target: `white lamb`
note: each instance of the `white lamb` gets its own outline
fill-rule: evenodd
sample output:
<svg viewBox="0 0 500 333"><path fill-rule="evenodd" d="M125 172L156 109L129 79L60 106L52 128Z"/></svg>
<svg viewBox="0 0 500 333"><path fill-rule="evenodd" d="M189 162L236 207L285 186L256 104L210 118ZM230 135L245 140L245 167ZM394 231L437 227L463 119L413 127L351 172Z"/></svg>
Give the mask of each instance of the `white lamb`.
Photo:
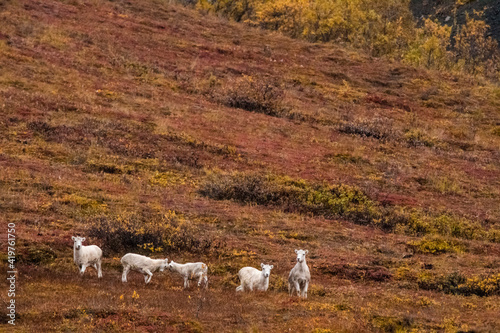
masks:
<svg viewBox="0 0 500 333"><path fill-rule="evenodd" d="M270 271L275 266L261 263L262 272L252 267L245 267L241 269L238 273L241 285L236 288L236 291L251 291L255 290L262 291L267 291L269 284Z"/></svg>
<svg viewBox="0 0 500 333"><path fill-rule="evenodd" d="M146 285L150 282L154 272L158 270L162 273L168 265L168 259L152 259L148 257L141 255L132 253L128 253L121 258L121 262L123 266L122 282L127 282L127 276L130 270L138 271L144 275Z"/></svg>
<svg viewBox="0 0 500 333"><path fill-rule="evenodd" d="M72 240L74 241L74 260L75 264L79 267L80 271L80 275L83 275L85 271L88 266L93 266L96 270L98 274L98 278L102 278L101 259L102 261L102 251L99 247L95 245L91 245L87 246L82 245L86 238L84 237L78 237L72 236Z"/></svg>
<svg viewBox="0 0 500 333"><path fill-rule="evenodd" d="M290 297L296 291L298 296L301 297L307 298L307 292L311 277L309 268L306 263L306 254L308 254L308 250L294 250L297 255L297 262L290 272L288 280L288 286Z"/></svg>
<svg viewBox="0 0 500 333"><path fill-rule="evenodd" d="M206 289L208 286L208 278L207 276L208 266L202 262L181 264L175 263L173 260L168 264L169 270L178 273L183 278L184 282L184 288L189 288L189 280L199 279L197 284L199 288L202 282L204 282L204 288Z"/></svg>

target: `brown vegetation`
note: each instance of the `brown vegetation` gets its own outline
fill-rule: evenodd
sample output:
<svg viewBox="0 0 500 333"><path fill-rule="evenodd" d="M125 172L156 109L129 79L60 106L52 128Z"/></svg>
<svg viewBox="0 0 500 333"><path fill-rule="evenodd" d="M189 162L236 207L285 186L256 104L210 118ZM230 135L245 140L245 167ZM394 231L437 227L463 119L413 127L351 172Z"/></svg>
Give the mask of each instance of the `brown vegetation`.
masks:
<svg viewBox="0 0 500 333"><path fill-rule="evenodd" d="M311 43L245 25L166 1L47 0L41 1L15 0L0 5L0 221L16 223L18 282L16 328L21 331L109 332L116 331L303 331L310 332L499 331L500 183L500 90L495 84L463 73L418 69L397 61L389 61L333 44ZM203 260L209 266L209 291L181 290L181 282L167 273L158 273L147 287L140 276L131 274L129 284L120 283L120 258L126 250L179 261ZM295 248L308 248L313 283L307 301L287 296L286 276L293 265ZM73 262L71 235L87 236L86 244L97 244L104 249L103 279L99 282L93 269L80 278ZM236 274L242 266L257 266L262 262L273 264L269 293L235 295ZM327 32L311 40L321 40L341 32ZM351 26L345 38L358 38ZM274 24L266 11L266 26ZM1 330L11 329L2 321Z"/></svg>

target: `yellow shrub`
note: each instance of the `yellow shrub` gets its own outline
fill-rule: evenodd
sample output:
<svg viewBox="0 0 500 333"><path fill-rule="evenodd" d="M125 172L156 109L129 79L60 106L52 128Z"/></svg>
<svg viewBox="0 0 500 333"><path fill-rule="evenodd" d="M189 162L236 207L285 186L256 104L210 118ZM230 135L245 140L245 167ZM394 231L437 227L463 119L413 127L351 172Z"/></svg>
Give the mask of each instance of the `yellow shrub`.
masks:
<svg viewBox="0 0 500 333"><path fill-rule="evenodd" d="M408 245L412 247L417 253L439 254L444 253L459 253L464 252L465 248L463 244L456 240L449 239L445 239L439 236L433 236L431 237L426 237L418 241L409 242Z"/></svg>
<svg viewBox="0 0 500 333"><path fill-rule="evenodd" d="M450 43L451 27L445 25L441 25L437 22L430 19L425 19L423 27L416 30L416 38L410 45L410 47L404 56L404 60L409 63L414 65L438 68L446 68L449 62L450 53L447 50Z"/></svg>
<svg viewBox="0 0 500 333"><path fill-rule="evenodd" d="M459 31L455 37L455 47L458 58L463 61L464 66L467 71L473 73L480 73L489 76L495 75L500 69L500 53L498 50L498 44L491 36L487 36L489 27L482 18L482 12L473 11L476 18L469 17L471 16L466 12L466 24L460 27Z"/></svg>
<svg viewBox="0 0 500 333"><path fill-rule="evenodd" d="M276 0L278 1L271 1L262 3L256 7L256 15L255 19L257 24L267 29L279 31L295 37L300 36L303 24L302 22L302 10L307 1Z"/></svg>
<svg viewBox="0 0 500 333"><path fill-rule="evenodd" d="M422 298L421 296L417 302L417 305L423 307L429 307L429 306L438 304L437 302L432 299L431 299L427 297L423 296Z"/></svg>
<svg viewBox="0 0 500 333"><path fill-rule="evenodd" d="M394 275L395 280L404 281L416 281L417 279L417 273L413 270L406 266L400 266L402 267L398 267Z"/></svg>
<svg viewBox="0 0 500 333"><path fill-rule="evenodd" d="M187 184L194 185L194 182L188 178L188 176L172 171L162 172L157 171L149 180L150 185L155 185L162 186L164 187L174 185L185 185Z"/></svg>
<svg viewBox="0 0 500 333"><path fill-rule="evenodd" d="M253 25L284 33L292 37L303 38L314 42L319 41L325 42L336 41L346 42L366 50L375 56L385 55L393 58L402 59L409 64L440 69L453 69L483 74L496 79L500 79L500 53L497 49L497 44L487 33L489 28L481 17L481 13L475 12L475 20L467 16L466 24L458 27L453 47L450 47L452 27L426 18L422 27L417 28L417 23L410 10L409 1L395 0L275 0L223 0L219 1L197 0L197 7L202 10L216 12L237 21L244 21Z"/></svg>

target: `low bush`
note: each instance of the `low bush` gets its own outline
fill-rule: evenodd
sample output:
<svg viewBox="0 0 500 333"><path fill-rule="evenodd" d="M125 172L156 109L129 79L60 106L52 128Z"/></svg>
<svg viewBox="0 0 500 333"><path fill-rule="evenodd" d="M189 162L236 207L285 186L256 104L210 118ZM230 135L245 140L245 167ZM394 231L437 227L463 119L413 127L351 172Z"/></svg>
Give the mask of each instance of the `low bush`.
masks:
<svg viewBox="0 0 500 333"><path fill-rule="evenodd" d="M234 79L229 81L221 88L212 93L214 98L229 107L238 108L248 111L260 113L275 117L292 118L298 118L298 114L290 112L290 108L283 103L284 91L277 82L271 82L264 78L254 78L250 76L243 76L242 78Z"/></svg>
<svg viewBox="0 0 500 333"><path fill-rule="evenodd" d="M362 225L371 225L387 232L394 232L412 235L439 234L446 236L469 239L486 239L493 240L498 239L491 233L487 233L480 224L449 214L432 215L415 209L408 209L390 206L384 207L379 203L372 200L357 187L343 184L332 185L326 184L313 184L301 179L297 180L284 176L248 174L235 172L230 174L210 174L200 187L199 194L217 200L232 200L246 204L256 204L281 208L286 212L290 212L323 216L327 218L343 218L354 223Z"/></svg>
<svg viewBox="0 0 500 333"><path fill-rule="evenodd" d="M312 296L316 296L323 297L327 295L328 291L323 285L311 284L308 291L308 294Z"/></svg>
<svg viewBox="0 0 500 333"><path fill-rule="evenodd" d="M233 200L244 203L253 203L270 206L279 206L288 212L307 213L329 217L344 217L361 221L366 220L366 225L375 213L374 203L356 187L345 185L312 185L303 180L294 180L290 178L271 175L262 176L254 174L235 173L223 175L213 175L200 187L200 194L218 200Z"/></svg>
<svg viewBox="0 0 500 333"><path fill-rule="evenodd" d="M132 174L134 171L134 169L128 166L120 165L115 164L111 163L95 161L87 161L87 166L86 170L89 172L103 173L114 174Z"/></svg>
<svg viewBox="0 0 500 333"><path fill-rule="evenodd" d="M420 288L428 290L435 290L447 293L469 296L472 295L483 296L500 295L500 274L496 274L488 276L475 276L468 278L460 273L456 272L446 275L442 275L436 276L426 272L422 272L419 276L417 281Z"/></svg>
<svg viewBox="0 0 500 333"><path fill-rule="evenodd" d="M459 293L466 295L491 296L489 295L500 295L500 274L494 275L481 277L475 276L477 277L468 278L465 283L459 286Z"/></svg>
<svg viewBox="0 0 500 333"><path fill-rule="evenodd" d="M369 138L373 138L382 141L386 141L392 139L396 139L399 137L399 133L393 128L390 120L385 118L376 118L368 120L368 119L345 122L339 126L338 130L342 133L357 135L363 137Z"/></svg>
<svg viewBox="0 0 500 333"><path fill-rule="evenodd" d="M413 327L414 323L412 318L408 317L403 317L401 318L397 317L381 316L377 315L372 317L372 325L376 328L383 332L408 332Z"/></svg>
<svg viewBox="0 0 500 333"><path fill-rule="evenodd" d="M90 216L97 216L106 212L108 208L106 203L102 198L98 199L91 198L74 193L64 195L58 202L51 204L51 208L55 208L54 204L60 204L60 208L66 207L69 214L75 218L85 217Z"/></svg>
<svg viewBox="0 0 500 333"><path fill-rule="evenodd" d="M276 274L271 274L269 288L274 291L277 292L288 292L288 282L287 278L284 277Z"/></svg>
<svg viewBox="0 0 500 333"><path fill-rule="evenodd" d="M407 281L416 282L418 277L417 272L413 269L405 265L404 266L398 267L395 272L394 275L394 279L398 281Z"/></svg>
<svg viewBox="0 0 500 333"><path fill-rule="evenodd" d="M55 260L57 256L53 249L46 245L39 244L30 246L26 249L26 253L23 253L20 258L20 261L26 263L36 265L48 264Z"/></svg>
<svg viewBox="0 0 500 333"><path fill-rule="evenodd" d="M195 184L190 179L189 175L174 171L160 172L156 171L153 175L149 180L150 184L164 187L176 185Z"/></svg>
<svg viewBox="0 0 500 333"><path fill-rule="evenodd" d="M432 147L436 146L436 140L428 136L423 130L419 129L409 129L404 135L404 137L406 141L409 145L414 147L421 146Z"/></svg>
<svg viewBox="0 0 500 333"><path fill-rule="evenodd" d="M110 216L102 216L93 220L89 228L89 236L101 239L106 249L115 253L127 250L141 250L152 252L160 252L164 251L171 252L186 252L209 255L212 254L218 254L224 247L224 242L217 240L176 214L172 212L164 215L153 213Z"/></svg>
<svg viewBox="0 0 500 333"><path fill-rule="evenodd" d="M346 164L350 163L355 164L362 164L364 163L369 164L369 161L359 156L354 156L348 153L339 153L335 154L326 154L324 157L325 160L335 162L341 164Z"/></svg>
<svg viewBox="0 0 500 333"><path fill-rule="evenodd" d="M446 239L442 237L438 236L434 236L430 237L425 237L417 241L413 241L406 244L416 253L429 254L456 253L461 253L465 251L465 245L461 242L451 239Z"/></svg>

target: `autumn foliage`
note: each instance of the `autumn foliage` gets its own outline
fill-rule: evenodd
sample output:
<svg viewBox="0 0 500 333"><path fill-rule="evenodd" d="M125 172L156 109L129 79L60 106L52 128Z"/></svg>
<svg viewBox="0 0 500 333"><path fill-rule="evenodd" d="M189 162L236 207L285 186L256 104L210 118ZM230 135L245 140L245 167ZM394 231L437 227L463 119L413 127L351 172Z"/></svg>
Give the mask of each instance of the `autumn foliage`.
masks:
<svg viewBox="0 0 500 333"><path fill-rule="evenodd" d="M314 42L345 43L369 51L372 55L403 59L409 64L431 68L462 71L474 74L478 73L498 80L499 70L498 66L500 54L496 41L488 36L488 26L481 18L482 13L476 12L469 16L463 26L442 24L428 17L418 24L409 10L409 2L405 0L336 0L332 1L322 0L281 0L277 1L259 0L230 0L218 1L198 0L197 7L203 10L216 12L235 20L245 22L251 25L280 32L295 38L302 38Z"/></svg>

